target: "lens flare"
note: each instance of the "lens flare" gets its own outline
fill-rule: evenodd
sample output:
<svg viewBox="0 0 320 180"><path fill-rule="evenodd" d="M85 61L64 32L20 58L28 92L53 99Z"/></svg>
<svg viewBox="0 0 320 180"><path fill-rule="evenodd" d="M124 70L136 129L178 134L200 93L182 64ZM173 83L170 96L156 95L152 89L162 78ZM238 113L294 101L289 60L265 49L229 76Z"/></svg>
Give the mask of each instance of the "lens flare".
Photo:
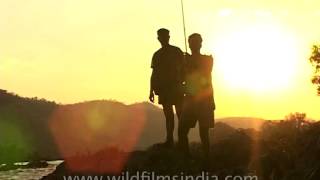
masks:
<svg viewBox="0 0 320 180"><path fill-rule="evenodd" d="M102 173L120 173L122 170L130 154L129 152L133 151L145 122L145 111L142 106L136 106L128 108L128 106L115 102L92 102L80 104L62 106L53 113L50 122L50 128L60 152L63 157L64 158L68 168L72 171L79 172Z"/></svg>

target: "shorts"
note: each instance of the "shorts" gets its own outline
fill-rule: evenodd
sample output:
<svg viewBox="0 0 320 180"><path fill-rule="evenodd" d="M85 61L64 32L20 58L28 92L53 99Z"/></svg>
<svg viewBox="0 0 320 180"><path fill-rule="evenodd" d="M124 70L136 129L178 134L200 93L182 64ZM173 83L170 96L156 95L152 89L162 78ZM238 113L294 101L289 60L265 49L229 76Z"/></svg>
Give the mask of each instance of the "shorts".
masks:
<svg viewBox="0 0 320 180"><path fill-rule="evenodd" d="M194 96L185 96L184 99L182 112L181 123L183 123L186 127L190 128L194 128L198 120L200 128L201 127L205 127L212 128L214 127L214 102L213 98L202 99L200 100L198 99Z"/></svg>
<svg viewBox="0 0 320 180"><path fill-rule="evenodd" d="M184 97L184 93L182 88L174 87L169 87L159 92L158 97L158 103L164 105L164 104L175 105L181 105L183 101Z"/></svg>
<svg viewBox="0 0 320 180"><path fill-rule="evenodd" d="M174 105L178 105L182 104L183 100L183 94L179 93L168 93L164 94L159 94L158 97L158 103L163 105L165 104Z"/></svg>

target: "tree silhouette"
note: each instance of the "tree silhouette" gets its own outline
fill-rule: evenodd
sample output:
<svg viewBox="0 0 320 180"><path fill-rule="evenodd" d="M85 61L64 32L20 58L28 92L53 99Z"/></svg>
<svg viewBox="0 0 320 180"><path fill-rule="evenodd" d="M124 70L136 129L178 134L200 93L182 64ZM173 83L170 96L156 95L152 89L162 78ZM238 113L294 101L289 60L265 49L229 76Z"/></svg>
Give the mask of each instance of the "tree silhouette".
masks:
<svg viewBox="0 0 320 180"><path fill-rule="evenodd" d="M310 56L309 60L312 65L315 69L314 70L314 74L312 78L312 83L316 85L317 85L317 91L319 96L320 94L320 45L313 45L312 50L311 56Z"/></svg>

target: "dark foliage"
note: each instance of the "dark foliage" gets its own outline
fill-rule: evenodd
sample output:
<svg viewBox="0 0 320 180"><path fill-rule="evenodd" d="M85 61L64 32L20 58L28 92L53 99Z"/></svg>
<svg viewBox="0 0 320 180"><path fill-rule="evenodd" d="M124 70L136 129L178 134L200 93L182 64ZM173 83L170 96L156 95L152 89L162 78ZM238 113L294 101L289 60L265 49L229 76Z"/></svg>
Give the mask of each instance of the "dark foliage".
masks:
<svg viewBox="0 0 320 180"><path fill-rule="evenodd" d="M12 93L9 93L5 90L0 90L0 135L1 139L0 144L0 163L6 163L29 160L30 159L40 159L42 158L53 159L57 157L57 153L47 124L51 114L58 105L54 102L48 101L44 99L32 98L24 98Z"/></svg>
<svg viewBox="0 0 320 180"><path fill-rule="evenodd" d="M318 95L320 95L320 45L314 45L312 48L312 52L310 57L309 60L312 65L313 65L314 69L314 74L312 78L312 83L316 85L317 87Z"/></svg>
<svg viewBox="0 0 320 180"><path fill-rule="evenodd" d="M228 175L238 175L242 176L251 175L256 175L262 180L315 180L320 178L320 122L311 122L301 119L302 115L301 112L289 115L287 120L279 121L268 121L263 126L261 132L256 131L252 129L243 129L235 130L226 137L215 141L211 148L211 152L210 163L208 167L204 166L205 161L202 156L201 147L199 143L191 143L191 157L184 157L176 148L171 149L165 148L158 144L155 144L145 151L136 151L128 154L124 152L122 156L129 157L121 171L127 171L133 174L144 171L153 172L158 175L180 175L182 171L184 175L199 175L203 170L222 178ZM63 163L57 171L45 179L55 178L71 173ZM74 174L90 174L90 172L71 172ZM96 155L86 155L85 158L95 157L97 159ZM100 153L100 158L105 157Z"/></svg>

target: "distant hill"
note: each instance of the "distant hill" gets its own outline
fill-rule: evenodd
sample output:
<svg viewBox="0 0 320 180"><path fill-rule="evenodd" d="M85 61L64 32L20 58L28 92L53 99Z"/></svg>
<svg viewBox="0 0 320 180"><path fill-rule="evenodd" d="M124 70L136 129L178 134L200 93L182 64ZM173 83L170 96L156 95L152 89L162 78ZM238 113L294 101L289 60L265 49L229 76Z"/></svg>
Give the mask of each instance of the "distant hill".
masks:
<svg viewBox="0 0 320 180"><path fill-rule="evenodd" d="M250 128L254 129L259 130L266 120L260 118L244 117L230 117L228 118L223 118L215 120L218 122L222 122L227 124L234 128L250 129Z"/></svg>
<svg viewBox="0 0 320 180"><path fill-rule="evenodd" d="M32 98L24 98L12 93L9 93L4 90L0 90L0 135L1 139L0 144L0 161L14 161L32 158L40 158L45 155L48 158L56 158L58 155L53 139L48 127L48 120L52 112L59 106L55 102L51 102L44 99Z"/></svg>
<svg viewBox="0 0 320 180"><path fill-rule="evenodd" d="M162 142L165 138L165 124L163 112L158 106L145 102L128 105L115 101L105 100L90 101L72 104L63 105L37 98L28 98L22 97L4 90L0 90L0 157L8 157L0 159L3 161L36 158L55 158L85 151L97 151L107 146L116 146L126 151L141 150L146 148L156 143ZM250 128L259 129L263 123L263 119L237 117L239 118L231 118L217 119L214 134L211 133L212 137L212 141L217 141L233 133L238 128ZM193 128L189 135L191 141L199 141L198 128ZM11 153L11 157L7 156Z"/></svg>

